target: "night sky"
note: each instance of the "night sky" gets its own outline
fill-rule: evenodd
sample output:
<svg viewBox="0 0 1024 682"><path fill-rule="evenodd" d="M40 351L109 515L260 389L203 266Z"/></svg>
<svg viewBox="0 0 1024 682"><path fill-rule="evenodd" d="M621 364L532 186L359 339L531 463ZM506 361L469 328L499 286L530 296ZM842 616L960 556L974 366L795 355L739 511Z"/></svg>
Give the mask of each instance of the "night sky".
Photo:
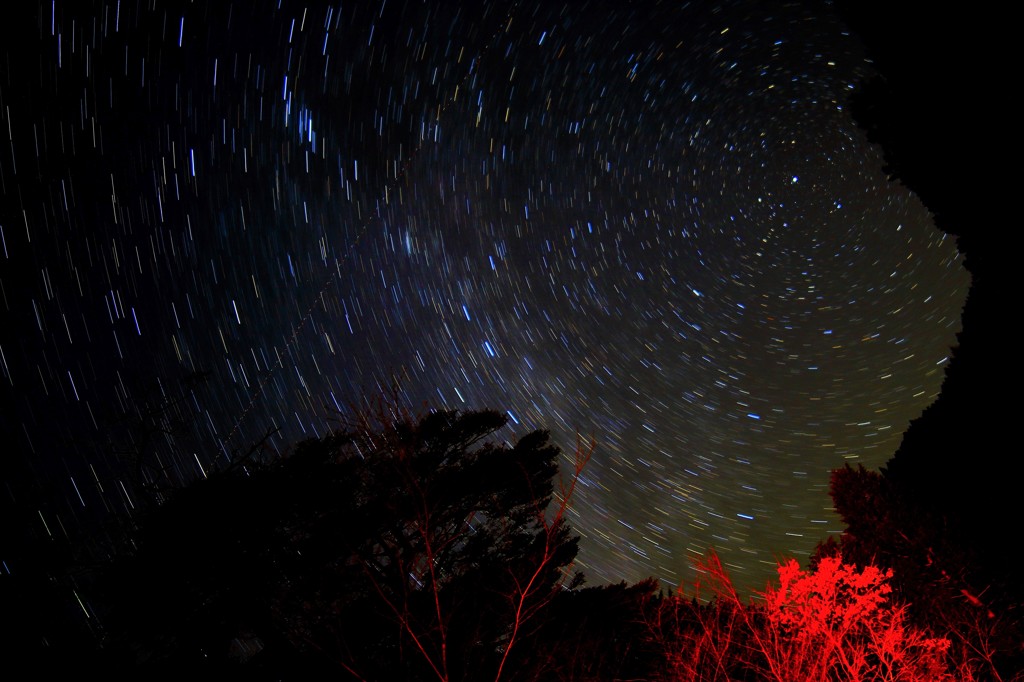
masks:
<svg viewBox="0 0 1024 682"><path fill-rule="evenodd" d="M805 559L819 540L842 529L827 493L829 470L851 462L877 469L892 455L905 428L937 395L969 282L953 240L937 230L916 197L886 178L880 153L851 121L847 99L871 69L858 42L819 3L709 2L419 2L58 2L6 19L0 107L0 338L5 456L30 473L41 489L36 534L87 533L97 519L142 507L146 491L206 476L276 427L270 451L328 432L348 406L392 390L410 407L508 410L511 437L544 427L569 451L579 432L599 444L578 490L571 524L583 536L578 564L591 584L656 576L674 583L691 576L689 561L713 545L740 584L762 586L781 555Z"/></svg>

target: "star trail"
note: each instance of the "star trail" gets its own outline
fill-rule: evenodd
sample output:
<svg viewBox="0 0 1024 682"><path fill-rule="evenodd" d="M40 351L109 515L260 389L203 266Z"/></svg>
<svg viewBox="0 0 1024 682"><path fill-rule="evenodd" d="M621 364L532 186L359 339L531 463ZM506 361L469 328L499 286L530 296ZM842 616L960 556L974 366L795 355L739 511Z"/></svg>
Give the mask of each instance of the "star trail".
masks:
<svg viewBox="0 0 1024 682"><path fill-rule="evenodd" d="M271 431L270 452L327 432L349 406L393 389L407 405L508 411L510 438L543 427L568 451L581 433L598 443L577 493L571 524L582 537L579 561L591 584L656 576L674 584L690 577L689 561L714 546L739 584L762 586L782 555L805 559L819 540L842 529L828 496L828 471L850 462L878 468L895 452L903 430L938 394L969 282L953 240L937 230L916 197L886 177L881 157L846 111L848 99L871 69L857 40L821 5L748 2L327 2L45 2L8 22L0 96L0 319L5 441L48 491L36 532L74 534L105 514L130 514L150 492L206 476Z"/></svg>

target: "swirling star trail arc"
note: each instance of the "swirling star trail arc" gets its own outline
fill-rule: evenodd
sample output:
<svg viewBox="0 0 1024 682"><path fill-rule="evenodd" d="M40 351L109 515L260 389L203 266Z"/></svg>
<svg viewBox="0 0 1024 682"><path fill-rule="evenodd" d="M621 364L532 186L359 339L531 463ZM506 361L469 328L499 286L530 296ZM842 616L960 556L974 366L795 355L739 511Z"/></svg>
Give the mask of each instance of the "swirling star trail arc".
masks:
<svg viewBox="0 0 1024 682"><path fill-rule="evenodd" d="M397 386L408 405L508 411L511 437L545 427L568 449L578 432L596 438L598 450L577 491L572 523L583 537L579 562L593 583L657 576L673 584L687 577L689 560L713 545L742 585L763 585L779 555L807 556L817 541L841 528L827 496L828 471L851 461L877 468L892 454L907 423L935 398L969 282L952 239L937 231L918 199L884 176L880 154L853 123L846 103L870 69L855 38L822 7L752 2L374 2L329 4L257 1L250 3L41 3L12 48L0 115L10 140L3 154L3 380L12 405L4 428L59 501L47 510L69 529L96 511L129 512L145 484L178 483L205 475L273 427L272 449L326 432L349 403Z"/></svg>

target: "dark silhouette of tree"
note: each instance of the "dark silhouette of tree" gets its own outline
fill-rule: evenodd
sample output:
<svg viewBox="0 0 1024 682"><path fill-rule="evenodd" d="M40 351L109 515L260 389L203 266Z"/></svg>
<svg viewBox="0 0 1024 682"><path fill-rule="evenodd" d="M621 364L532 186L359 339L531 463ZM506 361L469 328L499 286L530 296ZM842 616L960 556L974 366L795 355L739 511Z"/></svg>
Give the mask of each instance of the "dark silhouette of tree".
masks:
<svg viewBox="0 0 1024 682"><path fill-rule="evenodd" d="M931 631L946 634L952 643L954 658L967 662L976 670L984 670L993 679L1013 679L1022 666L1020 617L1014 613L1014 604L1006 600L1004 591L991 589L991 575L982 561L949 532L949 522L946 516L905 495L901 488L881 473L848 466L832 472L831 493L836 508L847 527L840 537L820 545L811 561L812 569L825 559L838 556L861 568L876 566L893 572L890 582L895 599L906 605L910 621Z"/></svg>
<svg viewBox="0 0 1024 682"><path fill-rule="evenodd" d="M302 442L290 456L272 464L237 467L182 490L142 521L131 551L104 578L108 657L126 669L151 672L225 671L299 679L317 678L478 680L521 679L548 611L557 596L583 581L570 570L578 548L565 519L568 502L593 446L579 444L568 479L558 477L559 449L549 443L546 432L532 432L510 445L491 440L507 421L497 412L434 412L419 418L382 408L321 439Z"/></svg>

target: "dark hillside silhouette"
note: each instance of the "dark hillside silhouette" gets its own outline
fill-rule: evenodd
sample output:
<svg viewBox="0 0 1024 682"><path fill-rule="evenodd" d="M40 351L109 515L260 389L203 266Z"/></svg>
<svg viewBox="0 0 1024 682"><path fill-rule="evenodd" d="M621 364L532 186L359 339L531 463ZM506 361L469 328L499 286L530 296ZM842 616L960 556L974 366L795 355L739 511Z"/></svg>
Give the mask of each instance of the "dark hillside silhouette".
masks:
<svg viewBox="0 0 1024 682"><path fill-rule="evenodd" d="M1010 204L1018 190L1010 187L1015 113L1003 104L1001 92L1009 85L1009 18L976 6L967 11L926 3L858 2L838 2L845 19L863 38L880 75L862 86L851 104L856 119L883 148L889 173L916 193L932 213L939 228L956 237L973 280L962 318L963 326L938 400L909 425L900 447L879 476L863 471L839 470L833 478L833 499L849 528L841 543L843 555L863 564L873 562L896 569L895 591L915 605L914 616L932 626L944 621L969 631L971 622L985 624L1003 648L1005 670L1012 674L1020 664L1024 637L1024 571L1006 542L1018 534L1023 461L1012 444L1017 442L1015 344L1009 331L1019 285L1008 262L1015 216Z"/></svg>
<svg viewBox="0 0 1024 682"><path fill-rule="evenodd" d="M933 214L939 228L956 236L973 281L964 312L962 331L939 399L908 429L900 449L887 466L887 477L932 506L940 507L963 519L977 545L1007 559L1003 533L1013 516L1023 460L1005 449L1015 441L1016 419L1014 401L1006 399L1015 392L1011 337L1006 326L1014 311L1012 277L1002 266L1012 232L1008 168L1012 111L999 101L1000 69L1006 69L1009 43L1000 33L1000 16L980 10L941 9L933 3L839 2L846 19L863 38L882 76L866 84L851 104L856 118L883 148L890 173L917 194Z"/></svg>

